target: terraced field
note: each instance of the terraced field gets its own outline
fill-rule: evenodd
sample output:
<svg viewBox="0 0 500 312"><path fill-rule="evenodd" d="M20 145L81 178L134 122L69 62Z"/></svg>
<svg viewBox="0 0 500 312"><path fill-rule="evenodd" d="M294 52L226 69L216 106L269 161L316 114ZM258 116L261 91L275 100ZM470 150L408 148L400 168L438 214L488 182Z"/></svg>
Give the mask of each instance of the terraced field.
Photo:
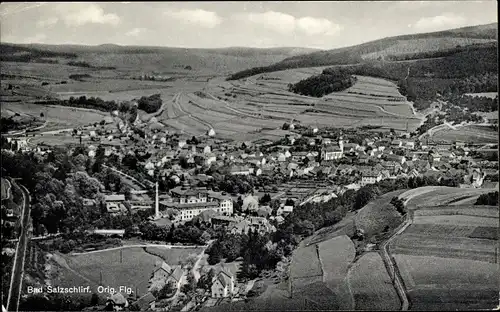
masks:
<svg viewBox="0 0 500 312"><path fill-rule="evenodd" d="M410 309L417 310L491 309L497 304L498 274L497 256L498 248L498 206L452 205L456 200L475 196L492 190L486 189L477 189L473 190L445 187L422 187L402 193L399 197L407 200L407 205L413 216L413 222L403 233L394 240L390 247L407 288L410 300Z"/></svg>

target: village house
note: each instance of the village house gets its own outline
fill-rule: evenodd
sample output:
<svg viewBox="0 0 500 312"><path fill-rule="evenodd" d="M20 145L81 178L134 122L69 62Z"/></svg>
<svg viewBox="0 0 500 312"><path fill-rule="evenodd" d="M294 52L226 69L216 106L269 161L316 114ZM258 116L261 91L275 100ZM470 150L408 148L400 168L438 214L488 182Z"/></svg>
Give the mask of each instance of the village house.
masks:
<svg viewBox="0 0 500 312"><path fill-rule="evenodd" d="M230 170L231 175L249 175L251 172L249 167L245 166L232 166Z"/></svg>
<svg viewBox="0 0 500 312"><path fill-rule="evenodd" d="M178 289L180 288L181 280L183 273L181 266L175 266L175 269L174 269L166 263L162 262L153 272L153 280L161 281L165 283L165 284L170 283L173 288Z"/></svg>
<svg viewBox="0 0 500 312"><path fill-rule="evenodd" d="M235 278L233 274L228 270L223 267L214 277L212 281L211 292L213 298L225 298L231 296L235 294Z"/></svg>

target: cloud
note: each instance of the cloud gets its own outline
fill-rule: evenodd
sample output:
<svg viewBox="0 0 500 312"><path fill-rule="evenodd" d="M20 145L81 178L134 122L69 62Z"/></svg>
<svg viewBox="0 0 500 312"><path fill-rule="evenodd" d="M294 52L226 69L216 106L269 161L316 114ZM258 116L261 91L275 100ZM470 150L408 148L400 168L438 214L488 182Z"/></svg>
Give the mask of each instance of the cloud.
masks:
<svg viewBox="0 0 500 312"><path fill-rule="evenodd" d="M135 28L131 30L126 33L126 36L130 36L135 37L147 30L148 29L142 28Z"/></svg>
<svg viewBox="0 0 500 312"><path fill-rule="evenodd" d="M287 33L294 31L296 22L295 17L284 13L271 11L268 11L264 13L254 13L242 14L243 18L250 22L261 26L278 32Z"/></svg>
<svg viewBox="0 0 500 312"><path fill-rule="evenodd" d="M164 12L165 15L180 22L195 24L207 28L214 28L222 22L222 19L214 12L198 9L192 10L184 9L177 11L168 11Z"/></svg>
<svg viewBox="0 0 500 312"><path fill-rule="evenodd" d="M113 13L105 13L103 9L99 5L95 3L74 3L60 3L56 5L55 10L61 20L68 26L81 26L87 24L107 24L115 26L119 24L120 20L119 16Z"/></svg>
<svg viewBox="0 0 500 312"><path fill-rule="evenodd" d="M45 28L50 27L56 24L59 20L59 18L57 17L50 17L50 18L43 20L38 21L36 25L38 29L39 28Z"/></svg>
<svg viewBox="0 0 500 312"><path fill-rule="evenodd" d="M415 29L419 31L440 30L446 29L463 26L467 24L467 20L463 16L457 15L453 13L443 13L445 14L432 17L425 17L420 19L414 24L407 25L411 28Z"/></svg>
<svg viewBox="0 0 500 312"><path fill-rule="evenodd" d="M303 32L309 35L326 35L330 36L335 35L340 32L343 28L341 25L333 23L327 19L321 18L304 17L297 20L297 27Z"/></svg>
<svg viewBox="0 0 500 312"><path fill-rule="evenodd" d="M297 31L307 35L325 35L330 36L336 34L342 30L342 26L334 23L329 20L324 18L306 17L297 18L291 15L279 12L272 11L268 11L263 13L246 13L238 14L238 19L246 21L256 25L258 27L263 27L270 30L285 34L289 34Z"/></svg>

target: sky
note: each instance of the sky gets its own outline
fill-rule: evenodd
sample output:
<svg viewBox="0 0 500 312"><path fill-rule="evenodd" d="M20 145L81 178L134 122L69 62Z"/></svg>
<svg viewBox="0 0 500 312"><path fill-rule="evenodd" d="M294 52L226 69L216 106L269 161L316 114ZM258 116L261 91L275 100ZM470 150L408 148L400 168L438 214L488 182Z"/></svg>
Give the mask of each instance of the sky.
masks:
<svg viewBox="0 0 500 312"><path fill-rule="evenodd" d="M478 1L418 1L398 2L394 1L292 2L102 2L31 3L13 2L0 4L0 41L12 43L76 44L93 45L109 43L123 45L182 47L191 48L248 47L303 47L330 49L353 45L386 37L405 34L428 32L497 22L497 0Z"/></svg>

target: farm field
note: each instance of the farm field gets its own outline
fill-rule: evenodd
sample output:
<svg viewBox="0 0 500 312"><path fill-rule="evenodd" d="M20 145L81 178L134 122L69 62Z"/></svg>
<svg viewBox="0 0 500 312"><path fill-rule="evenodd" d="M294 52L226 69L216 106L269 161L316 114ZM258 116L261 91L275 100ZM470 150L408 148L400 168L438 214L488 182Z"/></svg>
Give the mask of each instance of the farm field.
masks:
<svg viewBox="0 0 500 312"><path fill-rule="evenodd" d="M475 205L473 203L466 205L450 205L446 206L426 207L422 207L414 211L414 216L432 216L439 215L443 216L448 215L461 215L468 216L489 217L493 218L498 217L498 207L494 206L483 206Z"/></svg>
<svg viewBox="0 0 500 312"><path fill-rule="evenodd" d="M420 123L420 119L414 116L409 103L402 97L394 83L386 80L368 77L359 77L356 85L350 90L329 95L323 99L319 99L295 94L288 91L288 84L297 82L313 75L318 74L326 67L314 67L316 68L294 69L253 76L237 81L223 81L219 79L213 79L208 82L204 91L205 95L199 99L188 95L197 108L186 106L186 111L197 113L201 109L205 109L205 121L214 125L217 134L217 127L228 134L251 132L256 129L234 127L236 119L217 121L206 110L238 116L246 115L251 120L251 124L256 126L265 123L277 128L284 123L294 119L304 125L324 126L334 124L343 127L353 127L367 125L379 125L383 128L392 128L413 131ZM306 112L309 108L323 112L318 114L312 111ZM216 98L208 101L208 97ZM260 114L264 119L258 118ZM220 123L225 123L221 128Z"/></svg>
<svg viewBox="0 0 500 312"><path fill-rule="evenodd" d="M191 256L196 256L204 249L200 248L173 248L151 247L146 247L145 250L147 253L161 258L168 264L173 265L177 265L182 260L184 260Z"/></svg>
<svg viewBox="0 0 500 312"><path fill-rule="evenodd" d="M415 217L413 222L416 224L441 224L445 225L449 224L453 225L474 226L490 226L492 227L498 225L498 218L492 217L487 217L464 215L433 215L431 216L421 216Z"/></svg>
<svg viewBox="0 0 500 312"><path fill-rule="evenodd" d="M405 283L410 299L410 310L436 310L491 309L498 304L498 264L462 259L452 259L429 256L402 255L398 254L394 257Z"/></svg>
<svg viewBox="0 0 500 312"><path fill-rule="evenodd" d="M398 310L401 306L400 300L395 290L382 259L378 253L374 252L368 252L363 255L349 270L348 278L354 299L355 305L354 310Z"/></svg>
<svg viewBox="0 0 500 312"><path fill-rule="evenodd" d="M94 110L81 110L76 108L60 106L50 106L27 103L2 103L1 108L2 114L12 112L39 118L42 112L44 116L43 119L46 120L54 126L50 130L55 130L59 128L72 128L93 123L102 121L106 116L110 116L107 113Z"/></svg>
<svg viewBox="0 0 500 312"><path fill-rule="evenodd" d="M469 143L498 143L499 141L498 132L485 126L470 125L461 127L456 130L453 130L448 127L439 130L435 132L432 136L433 140L438 141L454 141L458 140L463 141Z"/></svg>
<svg viewBox="0 0 500 312"><path fill-rule="evenodd" d="M149 285L148 282L154 269L156 262L162 259L145 252L141 247L132 247L119 250L112 250L72 256L64 256L70 268L97 284L99 283L102 273L102 284L117 288L122 285L132 287L134 291L137 286L139 295L146 293ZM122 252L122 262L120 256L120 252Z"/></svg>

